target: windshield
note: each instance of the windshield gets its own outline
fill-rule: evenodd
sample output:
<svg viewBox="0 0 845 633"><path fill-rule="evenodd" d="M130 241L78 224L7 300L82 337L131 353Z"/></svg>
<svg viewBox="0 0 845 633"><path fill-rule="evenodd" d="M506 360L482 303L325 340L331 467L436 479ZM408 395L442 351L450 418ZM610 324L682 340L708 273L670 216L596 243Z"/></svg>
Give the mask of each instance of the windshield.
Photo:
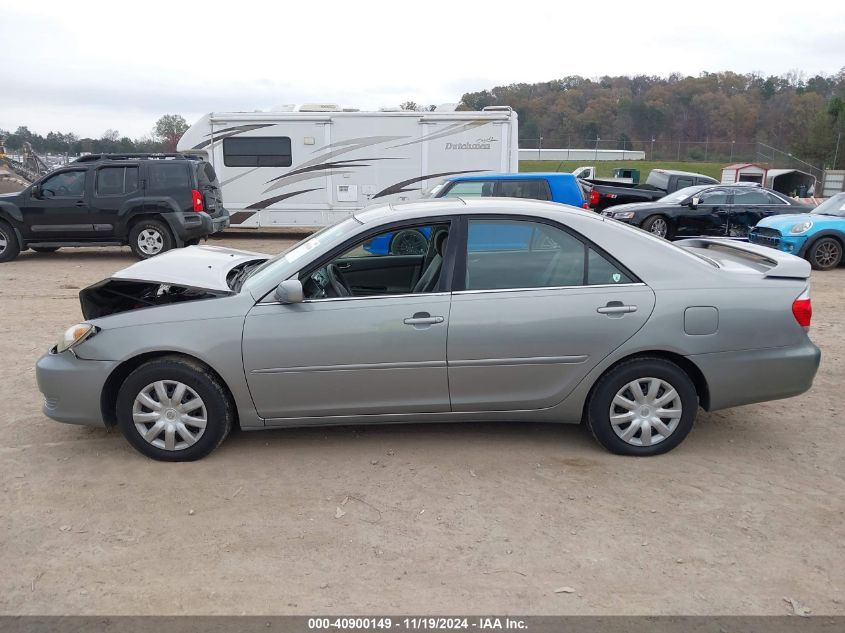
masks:
<svg viewBox="0 0 845 633"><path fill-rule="evenodd" d="M821 204L812 211L811 214L828 215L840 217L845 217L845 192L843 192L835 195Z"/></svg>
<svg viewBox="0 0 845 633"><path fill-rule="evenodd" d="M688 198L713 185L698 185L694 186L686 187L664 197L659 199L660 203L674 204L679 203Z"/></svg>
<svg viewBox="0 0 845 633"><path fill-rule="evenodd" d="M248 276L243 281L242 287L252 285L274 276L279 269L297 260L315 248L333 242L339 241L359 227L361 223L353 217L349 217L333 225L328 226L296 243L276 256L268 260L261 265L251 270Z"/></svg>

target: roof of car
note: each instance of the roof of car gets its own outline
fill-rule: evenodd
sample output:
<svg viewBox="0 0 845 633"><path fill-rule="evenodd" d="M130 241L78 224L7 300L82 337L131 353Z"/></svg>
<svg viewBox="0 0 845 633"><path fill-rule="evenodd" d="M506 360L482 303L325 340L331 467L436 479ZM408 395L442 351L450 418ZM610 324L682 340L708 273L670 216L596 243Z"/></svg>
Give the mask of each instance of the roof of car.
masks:
<svg viewBox="0 0 845 633"><path fill-rule="evenodd" d="M479 174L468 176L454 176L447 179L449 181L469 181L490 180L494 179L499 180L514 180L558 178L574 178L574 174L559 172L525 172L521 173L491 173Z"/></svg>
<svg viewBox="0 0 845 633"><path fill-rule="evenodd" d="M597 213L558 203L526 199L490 197L479 198L475 197L452 197L420 200L398 203L391 203L369 207L356 214L355 218L364 224L381 220L388 216L397 220L411 219L415 217L432 217L459 214L476 214L546 216L576 215L604 221L603 217Z"/></svg>

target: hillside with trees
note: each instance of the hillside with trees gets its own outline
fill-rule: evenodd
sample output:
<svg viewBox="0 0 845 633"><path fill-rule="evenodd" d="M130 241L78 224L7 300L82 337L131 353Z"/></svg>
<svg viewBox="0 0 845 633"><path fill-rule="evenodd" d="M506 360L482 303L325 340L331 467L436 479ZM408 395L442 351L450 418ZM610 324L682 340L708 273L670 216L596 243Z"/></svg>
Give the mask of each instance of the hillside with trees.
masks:
<svg viewBox="0 0 845 633"><path fill-rule="evenodd" d="M845 67L833 76L818 75L808 78L797 73L766 77L756 74L739 74L731 72L703 73L697 77L675 74L665 77L643 75L590 78L576 76L540 83L520 83L464 94L462 108L475 110L492 105L508 105L517 110L520 120L520 147L536 147L542 137L542 147L606 148L653 150L673 156L675 144L679 149L679 159L702 160L707 150L723 159L736 148L764 143L791 153L815 165L833 167L837 142L845 128L845 72ZM845 140L841 140L836 163L839 168L845 167Z"/></svg>

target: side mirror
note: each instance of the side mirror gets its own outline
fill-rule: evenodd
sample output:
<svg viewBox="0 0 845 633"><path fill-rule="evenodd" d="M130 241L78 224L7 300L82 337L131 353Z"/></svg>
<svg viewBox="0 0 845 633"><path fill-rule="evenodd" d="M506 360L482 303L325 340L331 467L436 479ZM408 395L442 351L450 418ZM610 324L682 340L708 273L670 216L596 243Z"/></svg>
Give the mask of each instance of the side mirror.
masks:
<svg viewBox="0 0 845 633"><path fill-rule="evenodd" d="M30 191L31 191L31 196L34 198L38 199L42 199L43 195L41 187L39 184L34 184L36 185L33 185Z"/></svg>
<svg viewBox="0 0 845 633"><path fill-rule="evenodd" d="M700 198L696 196L690 200L689 205L691 209L696 209L697 207L700 203Z"/></svg>
<svg viewBox="0 0 845 633"><path fill-rule="evenodd" d="M304 296L303 287L301 281L297 279L288 279L279 284L274 293L274 298L282 304L288 304L299 303L304 300Z"/></svg>

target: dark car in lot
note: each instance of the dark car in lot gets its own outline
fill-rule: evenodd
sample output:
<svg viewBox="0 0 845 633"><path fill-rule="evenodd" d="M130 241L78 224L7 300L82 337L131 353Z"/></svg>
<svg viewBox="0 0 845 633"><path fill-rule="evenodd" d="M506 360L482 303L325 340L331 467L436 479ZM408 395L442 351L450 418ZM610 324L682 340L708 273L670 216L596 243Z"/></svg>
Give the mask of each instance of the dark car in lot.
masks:
<svg viewBox="0 0 845 633"><path fill-rule="evenodd" d="M53 171L20 192L0 196L0 263L14 259L20 251L30 248L38 252L53 252L63 247L129 245L136 257L145 259L176 247L191 245L229 225L229 214L223 205L219 182L212 166L203 160L178 154L97 154L82 157L62 168Z"/></svg>
<svg viewBox="0 0 845 633"><path fill-rule="evenodd" d="M643 184L626 183L593 179L582 180L583 186L587 189L588 207L599 213L609 207L632 203L639 203L656 201L671 193L695 185L711 185L718 184L717 180L705 175L692 172L660 169L653 169Z"/></svg>
<svg viewBox="0 0 845 633"><path fill-rule="evenodd" d="M779 193L756 185L700 185L687 187L651 203L620 205L604 211L603 215L641 228L661 237L669 239L697 236L710 236L747 238L750 231L761 219L775 215L810 212L811 208Z"/></svg>

